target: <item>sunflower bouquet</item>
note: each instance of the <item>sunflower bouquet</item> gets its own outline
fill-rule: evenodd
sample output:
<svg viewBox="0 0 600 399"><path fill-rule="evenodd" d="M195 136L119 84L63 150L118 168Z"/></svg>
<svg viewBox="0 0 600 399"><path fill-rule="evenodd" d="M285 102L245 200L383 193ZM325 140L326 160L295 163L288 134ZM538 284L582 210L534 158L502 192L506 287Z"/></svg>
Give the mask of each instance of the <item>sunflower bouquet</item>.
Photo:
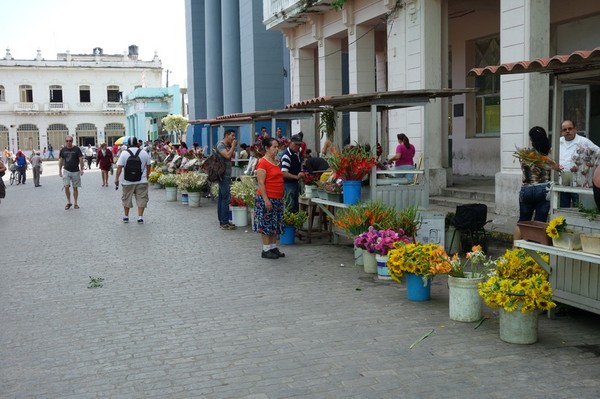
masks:
<svg viewBox="0 0 600 399"><path fill-rule="evenodd" d="M493 308L500 308L510 312L520 309L523 314L537 309L546 310L553 309L556 305L552 300L552 290L545 271L522 247L505 251L505 254L496 261L496 268L488 280L479 284L479 293L487 305ZM539 254L547 263L549 255Z"/></svg>
<svg viewBox="0 0 600 399"><path fill-rule="evenodd" d="M394 244L394 248L388 252L388 262L387 264L390 274L395 281L400 282L404 273L411 273L423 276L424 284L433 276L439 274L446 274L451 266L447 255L443 247L437 244L431 243L426 244L420 243L408 243L400 241Z"/></svg>
<svg viewBox="0 0 600 399"><path fill-rule="evenodd" d="M560 237L560 232L567 232L567 227L566 229L567 224L563 216L558 216L550 221L546 228L546 232L548 236L555 239Z"/></svg>

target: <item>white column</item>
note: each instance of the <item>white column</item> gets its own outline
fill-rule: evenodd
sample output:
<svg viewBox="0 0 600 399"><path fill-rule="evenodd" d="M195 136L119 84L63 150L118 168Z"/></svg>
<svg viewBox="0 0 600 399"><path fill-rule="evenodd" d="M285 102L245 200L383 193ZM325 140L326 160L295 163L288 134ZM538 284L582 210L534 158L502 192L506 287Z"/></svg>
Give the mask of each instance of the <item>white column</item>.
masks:
<svg viewBox="0 0 600 399"><path fill-rule="evenodd" d="M313 48L296 48L291 51L296 62L291 62L293 87L292 88L292 102L296 102L301 100L315 98L314 54ZM313 131L312 123L312 119L304 119L292 121L292 134L305 130L309 131Z"/></svg>
<svg viewBox="0 0 600 399"><path fill-rule="evenodd" d="M332 39L324 38L319 43L318 52L319 58L318 62L319 68L319 96L332 95L342 95L342 65L341 50L342 48L340 39ZM334 145L341 147L341 141L342 135L341 130L341 115L338 115L338 121L334 138ZM321 147L325 140L325 135L321 140L321 132L315 132L315 142L321 142Z"/></svg>
<svg viewBox="0 0 600 399"><path fill-rule="evenodd" d="M348 29L348 58L349 80L349 90L350 94L355 94L370 93L375 91L375 76L374 72L375 62L375 58L374 31L371 26L355 25ZM351 142L356 141L361 144L369 143L370 134L370 114L365 112L364 113L352 112L350 115L350 130Z"/></svg>
<svg viewBox="0 0 600 399"><path fill-rule="evenodd" d="M496 175L496 211L501 214L515 214L518 210L518 196L521 174L519 162L514 162L513 152L515 148L529 145L528 130L536 124L547 129L549 100L548 96L549 82L547 75L531 73L529 74L507 75L501 77L501 172ZM515 62L549 56L550 0L501 0L501 24L500 29L501 63Z"/></svg>

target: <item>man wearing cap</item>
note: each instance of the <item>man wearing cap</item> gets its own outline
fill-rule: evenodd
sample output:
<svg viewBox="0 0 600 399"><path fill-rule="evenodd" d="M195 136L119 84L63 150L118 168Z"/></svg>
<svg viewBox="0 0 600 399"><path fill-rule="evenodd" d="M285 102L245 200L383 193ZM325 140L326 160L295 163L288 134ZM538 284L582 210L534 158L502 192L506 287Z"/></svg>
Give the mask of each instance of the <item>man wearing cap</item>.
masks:
<svg viewBox="0 0 600 399"><path fill-rule="evenodd" d="M138 210L138 217L137 224L144 224L143 215L149 199L148 192L148 182L147 178L150 173L150 155L144 150L138 147L139 143L136 137L130 137L127 143L127 149L121 152L117 162L117 169L115 175L115 185L118 190L121 174L126 166L128 158L133 155L137 155L141 163L141 170L142 172L140 180L134 181L129 181L124 178L121 180L122 188L122 194L121 199L124 211L123 222L128 224L129 220L129 211L133 206L133 197L135 196L136 203Z"/></svg>
<svg viewBox="0 0 600 399"><path fill-rule="evenodd" d="M299 208L298 200L299 194L299 181L304 178L304 173L301 172L301 165L302 165L299 152L302 141L302 137L296 134L292 136L287 149L283 153L281 157L281 169L283 173L284 181L284 196L291 202L285 206L293 212L298 212Z"/></svg>

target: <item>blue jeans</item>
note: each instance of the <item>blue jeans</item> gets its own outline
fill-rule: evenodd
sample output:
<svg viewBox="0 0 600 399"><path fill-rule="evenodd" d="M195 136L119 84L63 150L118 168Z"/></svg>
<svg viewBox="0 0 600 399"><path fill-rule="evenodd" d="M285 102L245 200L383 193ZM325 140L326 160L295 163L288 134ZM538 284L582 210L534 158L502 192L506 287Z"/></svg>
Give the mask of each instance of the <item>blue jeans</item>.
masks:
<svg viewBox="0 0 600 399"><path fill-rule="evenodd" d="M284 182L284 198L291 202L285 204L286 209L290 210L292 212L299 212L299 205L298 201L299 195L299 185L297 181L293 182Z"/></svg>
<svg viewBox="0 0 600 399"><path fill-rule="evenodd" d="M25 184L26 180L26 168L25 166L21 167L19 166L17 167L18 177L17 182L20 183Z"/></svg>
<svg viewBox="0 0 600 399"><path fill-rule="evenodd" d="M579 201L579 195L575 193L571 193L561 192L559 195L559 206L562 208L569 208L576 205L575 204Z"/></svg>
<svg viewBox="0 0 600 399"><path fill-rule="evenodd" d="M394 170L415 170L415 166L413 165L400 165L394 167ZM410 181L412 181L414 179L414 175L412 174L400 174L395 176L395 177L400 178L405 178Z"/></svg>
<svg viewBox="0 0 600 399"><path fill-rule="evenodd" d="M521 189L519 195L519 200L520 212L519 221L530 221L535 213L534 221L546 222L547 220L550 208L550 202L547 197L550 187L550 183L547 184L543 184L524 186Z"/></svg>
<svg viewBox="0 0 600 399"><path fill-rule="evenodd" d="M230 196L230 192L231 176L224 176L219 182L219 190L217 207L218 209L218 219L220 224L224 225L229 223L229 212Z"/></svg>

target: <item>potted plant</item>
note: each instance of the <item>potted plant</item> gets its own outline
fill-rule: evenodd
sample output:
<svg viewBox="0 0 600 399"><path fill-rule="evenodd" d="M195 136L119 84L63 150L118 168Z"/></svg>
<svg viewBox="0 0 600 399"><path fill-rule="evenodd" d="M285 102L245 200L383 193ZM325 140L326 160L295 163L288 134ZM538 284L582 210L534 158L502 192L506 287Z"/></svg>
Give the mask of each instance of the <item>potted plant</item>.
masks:
<svg viewBox="0 0 600 399"><path fill-rule="evenodd" d="M569 229L567 229L567 224L565 218L562 216L558 216L550 221L546 229L546 233L552 240L553 246L564 249L575 250L581 249L581 242L580 233Z"/></svg>
<svg viewBox="0 0 600 399"><path fill-rule="evenodd" d="M304 196L307 198L313 198L314 196L313 191L315 187L316 189L318 179L318 175L313 173L306 173L304 179L303 178L304 192Z"/></svg>
<svg viewBox="0 0 600 399"><path fill-rule="evenodd" d="M176 174L167 173L160 176L157 182L161 185L165 187L167 200L172 202L177 200L177 183Z"/></svg>
<svg viewBox="0 0 600 399"><path fill-rule="evenodd" d="M402 229L405 235L411 238L414 243L416 234L419 227L421 223L421 219L418 213L418 207L407 207L400 210L397 214L396 229Z"/></svg>
<svg viewBox="0 0 600 399"><path fill-rule="evenodd" d="M388 228L381 230L377 230L375 238L374 248L376 256L378 278L382 280L392 280L387 266L388 258L388 252L394 248L395 243L400 242L408 243L412 241L410 238L404 235L404 231L401 229L397 231Z"/></svg>
<svg viewBox="0 0 600 399"><path fill-rule="evenodd" d="M486 304L491 307L500 309L500 338L505 342L520 344L529 344L537 342L537 323L540 310L549 310L557 306L552 300L552 291L546 271L522 248L507 250L503 256L497 259L494 271L487 281L480 283L479 292ZM541 258L548 263L548 255L540 254Z"/></svg>
<svg viewBox="0 0 600 399"><path fill-rule="evenodd" d="M371 170L376 164L376 156L365 146L359 145L345 148L340 152L332 148L332 154L329 160L329 165L334 172L332 176L343 181L344 195L344 203L349 204L353 204L360 201L361 193L361 181Z"/></svg>
<svg viewBox="0 0 600 399"><path fill-rule="evenodd" d="M237 226L242 227L248 225L248 209L254 207L256 187L251 179L245 179L233 182L230 189L231 195L231 199L230 204L232 208L232 222Z"/></svg>
<svg viewBox="0 0 600 399"><path fill-rule="evenodd" d="M396 281L400 283L402 279L406 279L407 289L407 298L412 301L426 301L430 299L430 281L433 276L444 272L445 268L437 265L447 262L447 255L442 246L431 243L426 244L420 243L407 243L400 241L394 244L394 248L388 252L388 260L387 264L391 277Z"/></svg>
<svg viewBox="0 0 600 399"><path fill-rule="evenodd" d="M207 175L192 171L193 172L179 174L176 178L178 187L181 190L187 192L188 196L188 205L191 207L198 207L200 203L200 197L201 193L205 188L208 183L207 179Z"/></svg>
<svg viewBox="0 0 600 399"><path fill-rule="evenodd" d="M336 202L342 202L342 184L341 186L342 181L338 179L329 179L322 183L321 186L327 196L326 200Z"/></svg>
<svg viewBox="0 0 600 399"><path fill-rule="evenodd" d="M153 185L157 183L162 173L160 170L153 170L148 177L148 180L149 184Z"/></svg>
<svg viewBox="0 0 600 399"><path fill-rule="evenodd" d="M284 215L283 219L284 223L284 233L280 237L280 244L290 245L294 244L295 240L295 230L302 227L306 221L308 216L306 212L302 211L292 212L286 208L284 211Z"/></svg>
<svg viewBox="0 0 600 399"><path fill-rule="evenodd" d="M440 262L434 266L438 269L435 274L448 273L449 301L449 315L452 320L463 322L473 322L481 319L482 311L482 300L478 291L479 285L484 279L487 273L494 267L495 263L491 258L487 257L480 245L472 246L472 250L465 255L465 261L461 260L456 252L451 258L447 256L447 262Z"/></svg>

